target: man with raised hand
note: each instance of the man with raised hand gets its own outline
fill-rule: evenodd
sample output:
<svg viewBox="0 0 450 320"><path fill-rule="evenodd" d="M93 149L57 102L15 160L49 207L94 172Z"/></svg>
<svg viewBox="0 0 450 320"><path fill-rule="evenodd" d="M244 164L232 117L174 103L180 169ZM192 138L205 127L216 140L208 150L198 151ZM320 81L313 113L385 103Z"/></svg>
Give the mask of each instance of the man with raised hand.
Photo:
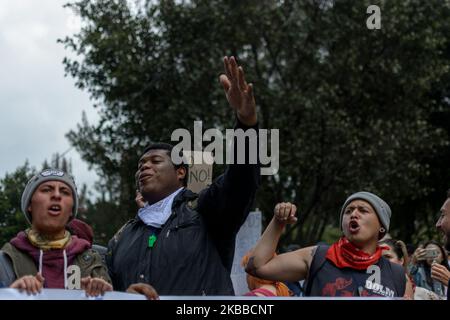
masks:
<svg viewBox="0 0 450 320"><path fill-rule="evenodd" d="M212 184L197 195L186 188L188 173L187 163L175 164L171 157L173 145L162 143L152 144L144 150L138 164L138 187L145 203L135 218L130 221L111 239L107 256L108 269L115 289L123 290L133 283L139 282L152 285L160 295L234 295L230 274L233 260L236 235L251 209L260 178L260 168L258 163L236 164L236 152L237 148L235 139L235 161L227 167L225 173L216 179ZM224 57L225 73L219 77L227 99L236 116L236 127L245 131L251 130L257 135L257 115L252 85L246 83L242 67L238 66L234 57ZM245 140L245 150L248 155L249 142ZM135 291L141 290L136 286Z"/></svg>

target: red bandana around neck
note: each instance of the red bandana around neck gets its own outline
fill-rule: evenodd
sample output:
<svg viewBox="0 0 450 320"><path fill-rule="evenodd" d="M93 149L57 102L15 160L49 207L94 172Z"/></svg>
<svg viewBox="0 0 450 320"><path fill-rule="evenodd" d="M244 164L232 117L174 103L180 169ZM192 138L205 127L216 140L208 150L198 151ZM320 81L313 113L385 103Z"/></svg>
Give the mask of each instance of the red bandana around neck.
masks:
<svg viewBox="0 0 450 320"><path fill-rule="evenodd" d="M339 268L343 268L346 267L358 270L365 270L371 265L375 264L380 258L382 254L382 250L388 249L383 246L377 246L375 253L371 255L364 252L355 246L345 237L341 237L338 242L336 242L327 250L326 258Z"/></svg>

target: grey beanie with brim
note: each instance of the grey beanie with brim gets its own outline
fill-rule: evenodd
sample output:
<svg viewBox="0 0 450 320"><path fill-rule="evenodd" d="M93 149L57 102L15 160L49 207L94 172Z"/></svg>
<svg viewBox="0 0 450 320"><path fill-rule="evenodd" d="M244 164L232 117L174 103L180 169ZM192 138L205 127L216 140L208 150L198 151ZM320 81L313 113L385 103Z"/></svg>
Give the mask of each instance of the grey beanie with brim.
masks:
<svg viewBox="0 0 450 320"><path fill-rule="evenodd" d="M56 169L45 169L40 173L32 177L28 182L22 194L21 203L21 209L24 214L26 219L29 224L31 224L32 219L31 215L28 211L29 204L35 191L38 187L38 186L47 181L59 181L64 183L68 185L72 190L74 203L71 218L75 218L77 214L78 206L78 198L76 185L74 180L72 176L63 171Z"/></svg>
<svg viewBox="0 0 450 320"><path fill-rule="evenodd" d="M349 196L342 207L340 214L340 223L342 229L342 221L344 212L349 203L355 200L363 200L368 202L372 206L376 213L379 219L382 226L383 226L387 233L389 230L391 215L391 210L388 204L382 199L378 196L372 193L364 191L360 191Z"/></svg>

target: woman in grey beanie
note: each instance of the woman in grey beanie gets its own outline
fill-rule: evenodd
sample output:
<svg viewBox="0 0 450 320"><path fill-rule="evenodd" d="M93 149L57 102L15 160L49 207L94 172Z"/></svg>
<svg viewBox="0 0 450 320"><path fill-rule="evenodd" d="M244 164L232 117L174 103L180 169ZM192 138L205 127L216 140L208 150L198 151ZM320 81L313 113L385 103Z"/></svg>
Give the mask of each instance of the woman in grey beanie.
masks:
<svg viewBox="0 0 450 320"><path fill-rule="evenodd" d="M373 193L362 191L353 194L346 199L340 211L340 225L344 235L336 242L330 246L324 245L313 246L274 256L278 242L286 224L292 224L296 222L296 206L290 203L278 203L274 210L274 216L255 248L246 268L247 272L261 278L279 281L295 281L306 280L305 295L310 296L357 296L402 297L413 298L411 286L407 286L408 280L402 267L393 263L382 257L383 247L378 246L378 241L389 230L391 211L386 202Z"/></svg>

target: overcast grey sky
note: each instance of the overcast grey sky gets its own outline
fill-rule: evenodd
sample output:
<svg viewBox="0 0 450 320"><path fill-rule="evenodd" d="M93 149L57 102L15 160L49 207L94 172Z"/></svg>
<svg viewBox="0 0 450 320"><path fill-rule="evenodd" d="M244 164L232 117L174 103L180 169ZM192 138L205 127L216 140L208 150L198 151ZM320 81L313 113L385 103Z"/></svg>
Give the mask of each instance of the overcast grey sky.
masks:
<svg viewBox="0 0 450 320"><path fill-rule="evenodd" d="M69 54L61 44L56 43L57 39L75 33L79 28L79 21L70 10L62 7L69 0L0 0L0 147L1 151L0 168L0 177L4 177L5 173L14 171L17 167L24 164L27 159L32 166L40 169L42 162L46 159L51 159L52 154L65 152L71 147L64 135L80 121L83 109L86 113L91 124L99 121L96 112L88 98L88 94L77 89L71 76L64 77L63 57ZM73 169L77 184L87 183L90 188L97 178L93 171L88 171L87 166L80 158L78 153L73 148L66 156L72 161Z"/></svg>

